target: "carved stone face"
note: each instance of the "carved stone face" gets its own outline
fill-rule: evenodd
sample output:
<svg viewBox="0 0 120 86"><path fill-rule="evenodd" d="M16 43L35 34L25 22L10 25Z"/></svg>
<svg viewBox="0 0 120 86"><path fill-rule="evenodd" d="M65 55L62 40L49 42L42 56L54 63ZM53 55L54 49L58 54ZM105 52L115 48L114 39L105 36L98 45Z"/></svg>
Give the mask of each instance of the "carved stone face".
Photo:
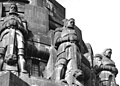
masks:
<svg viewBox="0 0 120 86"><path fill-rule="evenodd" d="M106 50L104 54L106 54L104 55L108 57L111 58L112 52L113 51L109 49L107 50Z"/></svg>
<svg viewBox="0 0 120 86"><path fill-rule="evenodd" d="M73 19L69 19L67 23L66 27L74 28L75 22L75 20Z"/></svg>
<svg viewBox="0 0 120 86"><path fill-rule="evenodd" d="M15 12L17 12L17 8L16 4L11 4L10 9L10 13Z"/></svg>

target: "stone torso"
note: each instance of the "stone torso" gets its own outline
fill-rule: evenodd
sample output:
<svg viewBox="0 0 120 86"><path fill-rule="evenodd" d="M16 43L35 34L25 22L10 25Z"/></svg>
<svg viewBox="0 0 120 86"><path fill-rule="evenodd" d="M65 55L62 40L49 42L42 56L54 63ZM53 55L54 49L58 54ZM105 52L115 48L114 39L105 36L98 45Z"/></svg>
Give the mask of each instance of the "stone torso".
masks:
<svg viewBox="0 0 120 86"><path fill-rule="evenodd" d="M62 31L60 36L61 42L58 48L58 54L59 54L65 51L65 49L69 47L70 46L75 45L76 47L76 42L78 41L77 36L75 30L73 30L66 28L68 29L64 28Z"/></svg>
<svg viewBox="0 0 120 86"><path fill-rule="evenodd" d="M22 20L18 17L20 16L14 15L10 15L6 17L5 16L2 26L2 28L7 28L11 26L17 26L19 29L23 27Z"/></svg>
<svg viewBox="0 0 120 86"><path fill-rule="evenodd" d="M77 35L75 31L75 30L70 29L66 28L65 30L64 28L61 34L61 38L66 40L67 41L77 41L78 39L77 40Z"/></svg>

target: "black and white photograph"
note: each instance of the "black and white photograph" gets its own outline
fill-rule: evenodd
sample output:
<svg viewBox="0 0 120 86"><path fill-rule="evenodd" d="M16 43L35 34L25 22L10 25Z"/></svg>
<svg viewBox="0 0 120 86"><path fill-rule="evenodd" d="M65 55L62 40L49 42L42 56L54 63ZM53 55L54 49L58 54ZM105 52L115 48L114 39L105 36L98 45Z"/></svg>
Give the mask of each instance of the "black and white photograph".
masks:
<svg viewBox="0 0 120 86"><path fill-rule="evenodd" d="M120 39L119 41L120 33L120 0L0 0L0 86L120 86L120 76L119 72L120 68Z"/></svg>

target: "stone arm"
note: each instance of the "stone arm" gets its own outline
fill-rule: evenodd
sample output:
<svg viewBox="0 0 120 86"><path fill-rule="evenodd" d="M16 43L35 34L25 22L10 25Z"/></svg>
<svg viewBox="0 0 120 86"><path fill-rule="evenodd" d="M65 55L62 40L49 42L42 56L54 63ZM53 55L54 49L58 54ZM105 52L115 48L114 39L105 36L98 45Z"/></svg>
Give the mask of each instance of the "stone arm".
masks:
<svg viewBox="0 0 120 86"><path fill-rule="evenodd" d="M76 32L78 39L79 43L78 41L78 46L81 51L82 54L84 54L88 52L88 50L83 39L82 34L82 32L76 25L75 28L74 28Z"/></svg>
<svg viewBox="0 0 120 86"><path fill-rule="evenodd" d="M2 24L4 20L4 17L0 18L0 34L2 29Z"/></svg>
<svg viewBox="0 0 120 86"><path fill-rule="evenodd" d="M70 34L63 37L61 37L57 40L61 43L64 42L72 42L76 43L78 40L77 41L77 36L74 34Z"/></svg>
<svg viewBox="0 0 120 86"><path fill-rule="evenodd" d="M94 66L96 73L98 73L105 70L108 71L110 71L115 74L115 77L118 73L118 70L115 66L107 64L109 65L105 64L107 65L104 65L102 63L102 58L103 58L101 54L96 54L94 60Z"/></svg>
<svg viewBox="0 0 120 86"><path fill-rule="evenodd" d="M60 44L64 42L72 42L77 44L77 46L80 46L77 39L77 36L73 34L68 35L63 37L56 37L56 44Z"/></svg>
<svg viewBox="0 0 120 86"><path fill-rule="evenodd" d="M59 48L58 47L60 43L61 33L62 32L61 28L56 28L55 32L54 33L54 44L55 48Z"/></svg>
<svg viewBox="0 0 120 86"><path fill-rule="evenodd" d="M118 69L115 67L108 65L102 65L96 69L98 73L99 72L105 70L110 71L115 74L115 77L118 73Z"/></svg>
<svg viewBox="0 0 120 86"><path fill-rule="evenodd" d="M24 29L24 34L26 40L28 37L28 31L29 33L27 21L25 19L23 20L22 21Z"/></svg>

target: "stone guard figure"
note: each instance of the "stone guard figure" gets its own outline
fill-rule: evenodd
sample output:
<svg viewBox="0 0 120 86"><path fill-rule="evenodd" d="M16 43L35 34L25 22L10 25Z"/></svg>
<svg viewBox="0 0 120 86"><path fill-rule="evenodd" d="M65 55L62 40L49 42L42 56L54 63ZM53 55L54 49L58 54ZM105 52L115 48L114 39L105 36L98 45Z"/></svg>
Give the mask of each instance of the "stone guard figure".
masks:
<svg viewBox="0 0 120 86"><path fill-rule="evenodd" d="M14 3L13 2L10 6L9 15L5 17L4 17L0 20L4 22L3 23L1 27L0 36L0 52L1 66L1 70L3 70L3 66L4 64L2 63L5 63L9 65L18 65L18 69L22 72L26 72L24 68L25 64L24 53L25 53L24 48L25 50L25 37L27 34L27 32L25 22L23 24L23 20L22 19L17 12L18 12L18 9L16 4Z"/></svg>
<svg viewBox="0 0 120 86"><path fill-rule="evenodd" d="M57 50L57 58L55 66L55 81L58 82L61 80L62 80L68 84L70 86L76 85L81 86L83 86L83 84L78 81L77 80L78 77L80 77L82 81L83 77L83 74L79 67L80 67L81 59L82 58L80 52L80 50L78 46L81 46L77 44L79 44L79 42L77 36L77 35L74 29L75 21L72 17L71 19L67 20L64 21L64 26L61 28L57 28L55 31L55 36L54 43Z"/></svg>
<svg viewBox="0 0 120 86"><path fill-rule="evenodd" d="M110 48L107 49L106 48L102 55L100 54L96 54L94 60L95 67L97 76L97 80L98 78L97 82L99 85L100 86L117 86L115 79L115 78L118 73L118 71L115 65L115 64L111 59L112 49Z"/></svg>

